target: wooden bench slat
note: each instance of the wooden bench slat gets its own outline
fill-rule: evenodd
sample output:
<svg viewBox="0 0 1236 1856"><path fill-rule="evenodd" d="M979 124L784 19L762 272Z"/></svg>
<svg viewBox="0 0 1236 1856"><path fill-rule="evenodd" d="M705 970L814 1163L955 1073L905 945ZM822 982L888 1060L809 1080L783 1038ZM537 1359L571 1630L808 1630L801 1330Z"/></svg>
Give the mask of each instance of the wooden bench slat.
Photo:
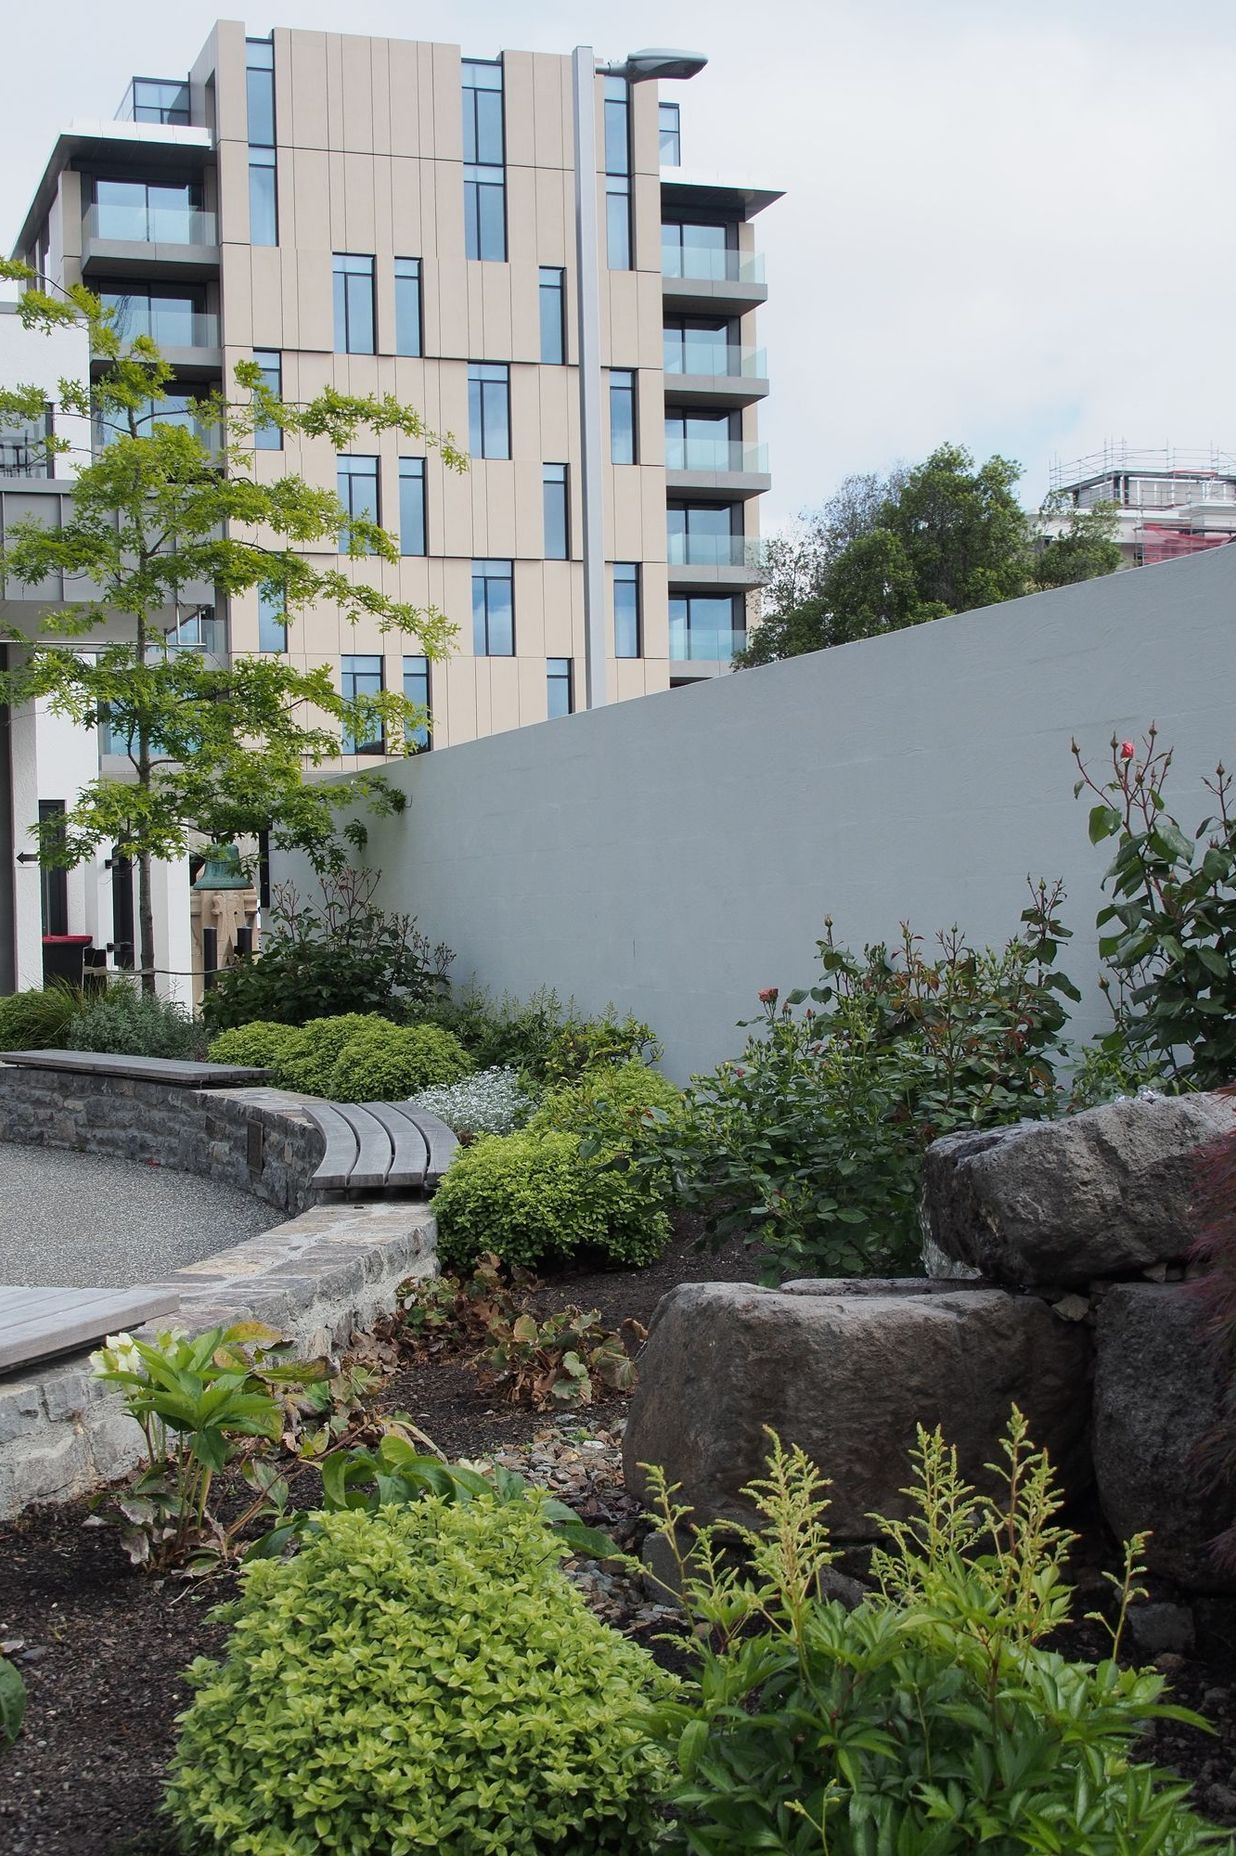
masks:
<svg viewBox="0 0 1236 1856"><path fill-rule="evenodd" d="M324 1136L325 1150L313 1177L314 1184L325 1189L346 1189L360 1151L354 1130L333 1105L320 1101L305 1101L301 1106Z"/></svg>
<svg viewBox="0 0 1236 1856"><path fill-rule="evenodd" d="M424 1181L426 1190L436 1186L449 1165L459 1145L456 1135L444 1122L422 1107L409 1100L395 1105L414 1122L424 1137L428 1152Z"/></svg>
<svg viewBox="0 0 1236 1856"><path fill-rule="evenodd" d="M78 1350L105 1337L107 1333L135 1327L147 1321L177 1312L181 1300L176 1293L157 1289L104 1290L36 1287L0 1287L0 1306L8 1318L0 1329L0 1372L58 1354Z"/></svg>
<svg viewBox="0 0 1236 1856"><path fill-rule="evenodd" d="M358 1190L381 1188L386 1185L392 1162L392 1142L386 1128L364 1105L336 1103L332 1105L353 1130L357 1141L357 1155L348 1182L349 1186Z"/></svg>
<svg viewBox="0 0 1236 1856"><path fill-rule="evenodd" d="M386 1181L388 1189L419 1189L423 1186L428 1162L428 1146L421 1129L395 1103L370 1102L362 1105L383 1126L390 1138L392 1154Z"/></svg>

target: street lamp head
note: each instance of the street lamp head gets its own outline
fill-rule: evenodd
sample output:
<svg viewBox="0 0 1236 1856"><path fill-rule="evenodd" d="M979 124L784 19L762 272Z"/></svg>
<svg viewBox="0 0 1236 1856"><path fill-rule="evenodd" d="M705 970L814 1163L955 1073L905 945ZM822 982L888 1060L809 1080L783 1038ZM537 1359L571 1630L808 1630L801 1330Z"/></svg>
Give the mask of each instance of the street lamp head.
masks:
<svg viewBox="0 0 1236 1856"><path fill-rule="evenodd" d="M708 63L705 55L682 50L661 48L644 48L628 55L622 68L631 83L660 79L688 79L698 74Z"/></svg>

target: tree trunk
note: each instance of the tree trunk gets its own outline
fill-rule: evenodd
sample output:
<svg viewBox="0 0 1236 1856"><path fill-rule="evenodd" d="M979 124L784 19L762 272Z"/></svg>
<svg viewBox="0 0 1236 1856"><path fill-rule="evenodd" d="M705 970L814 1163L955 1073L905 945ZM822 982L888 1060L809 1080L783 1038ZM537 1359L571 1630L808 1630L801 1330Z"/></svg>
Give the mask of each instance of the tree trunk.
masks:
<svg viewBox="0 0 1236 1856"><path fill-rule="evenodd" d="M138 859L139 893L139 967L142 991L152 996L156 990L154 924L151 877L151 856L143 852Z"/></svg>

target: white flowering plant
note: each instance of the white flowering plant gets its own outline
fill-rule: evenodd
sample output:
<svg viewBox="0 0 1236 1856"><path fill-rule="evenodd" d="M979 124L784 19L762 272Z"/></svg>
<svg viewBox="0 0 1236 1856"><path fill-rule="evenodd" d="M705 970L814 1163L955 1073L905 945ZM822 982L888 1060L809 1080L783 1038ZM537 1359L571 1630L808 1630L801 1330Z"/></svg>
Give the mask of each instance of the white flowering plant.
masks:
<svg viewBox="0 0 1236 1856"><path fill-rule="evenodd" d="M511 1068L495 1067L468 1076L457 1082L428 1088L414 1098L417 1104L438 1117L463 1140L488 1135L507 1135L522 1129L538 1107L539 1097L524 1077Z"/></svg>

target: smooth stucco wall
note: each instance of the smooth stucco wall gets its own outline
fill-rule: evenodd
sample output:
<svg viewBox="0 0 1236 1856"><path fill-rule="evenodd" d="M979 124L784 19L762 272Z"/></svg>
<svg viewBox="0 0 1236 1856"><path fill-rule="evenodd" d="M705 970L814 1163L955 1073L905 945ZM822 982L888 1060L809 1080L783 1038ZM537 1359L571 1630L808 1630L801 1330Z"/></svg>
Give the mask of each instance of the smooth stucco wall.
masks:
<svg viewBox="0 0 1236 1856"><path fill-rule="evenodd" d="M1171 788L1181 820L1196 824L1206 806L1200 782L1220 758L1236 765L1236 545L721 679L427 754L388 771L412 801L401 818L371 821L367 861L383 869L382 902L415 912L423 929L456 949L455 978L521 994L547 983L591 1008L610 1000L651 1020L666 1041L666 1068L679 1077L735 1051L735 1020L753 1015L759 986L810 984L825 914L851 943L895 936L903 916L925 935L959 921L976 941L1001 941L1016 927L1028 874L1065 878L1073 939L1064 963L1087 993L1081 1028L1101 1025L1093 923L1108 848L1088 846L1085 801L1074 801L1070 736L1101 764L1112 734L1138 737L1153 717L1177 753Z"/></svg>

